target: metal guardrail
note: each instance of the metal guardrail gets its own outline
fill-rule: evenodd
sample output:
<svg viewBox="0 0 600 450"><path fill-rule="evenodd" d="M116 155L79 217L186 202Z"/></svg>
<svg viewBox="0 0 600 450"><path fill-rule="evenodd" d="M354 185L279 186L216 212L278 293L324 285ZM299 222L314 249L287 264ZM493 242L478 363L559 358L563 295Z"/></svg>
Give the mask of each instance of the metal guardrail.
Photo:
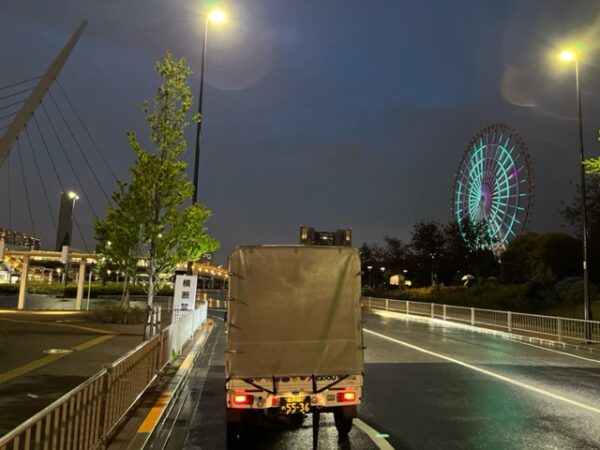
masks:
<svg viewBox="0 0 600 450"><path fill-rule="evenodd" d="M370 308L415 315L426 316L439 319L470 324L479 327L505 330L511 333L538 335L561 342L580 343L586 342L593 343L600 343L600 321L588 321L577 319L502 311L449 305L372 297L362 297L363 305Z"/></svg>
<svg viewBox="0 0 600 450"><path fill-rule="evenodd" d="M172 359L173 352L179 354L185 344L206 320L207 309L205 305L180 317L177 321L114 362L105 366L101 371L5 435L0 438L0 450L68 450L73 449L92 450L106 447L109 438L135 403L154 381L160 372Z"/></svg>

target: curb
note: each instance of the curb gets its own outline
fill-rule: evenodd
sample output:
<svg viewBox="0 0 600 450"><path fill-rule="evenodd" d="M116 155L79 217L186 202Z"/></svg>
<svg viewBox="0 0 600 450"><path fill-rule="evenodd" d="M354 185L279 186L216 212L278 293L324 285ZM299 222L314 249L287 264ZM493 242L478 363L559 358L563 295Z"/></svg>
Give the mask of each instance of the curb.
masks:
<svg viewBox="0 0 600 450"><path fill-rule="evenodd" d="M168 416L173 405L173 400L177 397L179 390L190 371L201 349L214 327L214 320L208 318L202 329L201 333L192 348L183 361L175 374L154 404L138 428L136 433L133 438L128 444L127 449L135 450L144 448L147 444L153 432L164 417Z"/></svg>

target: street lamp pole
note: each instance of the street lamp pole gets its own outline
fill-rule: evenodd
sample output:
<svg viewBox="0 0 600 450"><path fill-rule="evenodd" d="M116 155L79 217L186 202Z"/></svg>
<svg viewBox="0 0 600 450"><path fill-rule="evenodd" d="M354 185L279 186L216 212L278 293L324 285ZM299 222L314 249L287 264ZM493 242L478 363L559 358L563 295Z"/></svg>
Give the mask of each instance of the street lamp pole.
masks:
<svg viewBox="0 0 600 450"><path fill-rule="evenodd" d="M196 127L195 153L193 182L194 188L192 200L193 205L197 203L198 193L199 162L200 158L200 150L201 132L203 120L202 114L204 82L205 76L205 61L207 49L208 30L209 22L220 23L224 22L226 19L226 15L224 11L220 10L214 10L206 14L204 25L204 34L201 57L200 85L198 99L198 108L199 120Z"/></svg>
<svg viewBox="0 0 600 450"><path fill-rule="evenodd" d="M200 155L200 150L201 128L203 120L202 115L203 95L205 72L205 59L207 44L208 33L209 15L207 15L205 20L204 29L204 34L201 58L200 85L198 99L198 107L199 121L197 122L196 129L195 152L193 182L194 188L192 201L193 205L197 203L198 191L199 163Z"/></svg>
<svg viewBox="0 0 600 450"><path fill-rule="evenodd" d="M584 320L592 320L592 314L589 293L588 258L588 249L587 240L588 236L587 229L587 216L586 193L586 184L584 162L584 149L583 132L582 109L578 59L575 58L576 91L578 103L579 140L580 145L579 152L580 161L581 191L582 230L583 262L583 280L584 302Z"/></svg>

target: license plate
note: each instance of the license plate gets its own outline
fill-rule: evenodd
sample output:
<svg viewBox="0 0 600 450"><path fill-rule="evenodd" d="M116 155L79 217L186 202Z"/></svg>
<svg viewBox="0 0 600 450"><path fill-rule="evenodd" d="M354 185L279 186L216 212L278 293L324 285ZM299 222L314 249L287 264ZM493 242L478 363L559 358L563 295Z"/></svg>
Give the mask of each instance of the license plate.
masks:
<svg viewBox="0 0 600 450"><path fill-rule="evenodd" d="M305 397L299 396L295 397L285 397L281 398L280 403L280 411L284 414L288 415L295 414L305 414L310 412L310 397L308 396Z"/></svg>

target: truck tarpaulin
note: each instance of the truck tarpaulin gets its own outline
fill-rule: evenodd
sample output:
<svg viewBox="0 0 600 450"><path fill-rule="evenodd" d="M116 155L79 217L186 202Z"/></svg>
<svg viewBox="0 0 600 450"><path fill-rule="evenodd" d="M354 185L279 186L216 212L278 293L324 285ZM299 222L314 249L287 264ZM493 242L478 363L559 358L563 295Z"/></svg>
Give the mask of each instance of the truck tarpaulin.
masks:
<svg viewBox="0 0 600 450"><path fill-rule="evenodd" d="M356 250L346 247L274 246L247 246L237 248L230 257L229 304L228 318L229 322L226 372L228 377L242 378L253 377L331 375L361 374L363 367L363 347L360 300L360 261Z"/></svg>

